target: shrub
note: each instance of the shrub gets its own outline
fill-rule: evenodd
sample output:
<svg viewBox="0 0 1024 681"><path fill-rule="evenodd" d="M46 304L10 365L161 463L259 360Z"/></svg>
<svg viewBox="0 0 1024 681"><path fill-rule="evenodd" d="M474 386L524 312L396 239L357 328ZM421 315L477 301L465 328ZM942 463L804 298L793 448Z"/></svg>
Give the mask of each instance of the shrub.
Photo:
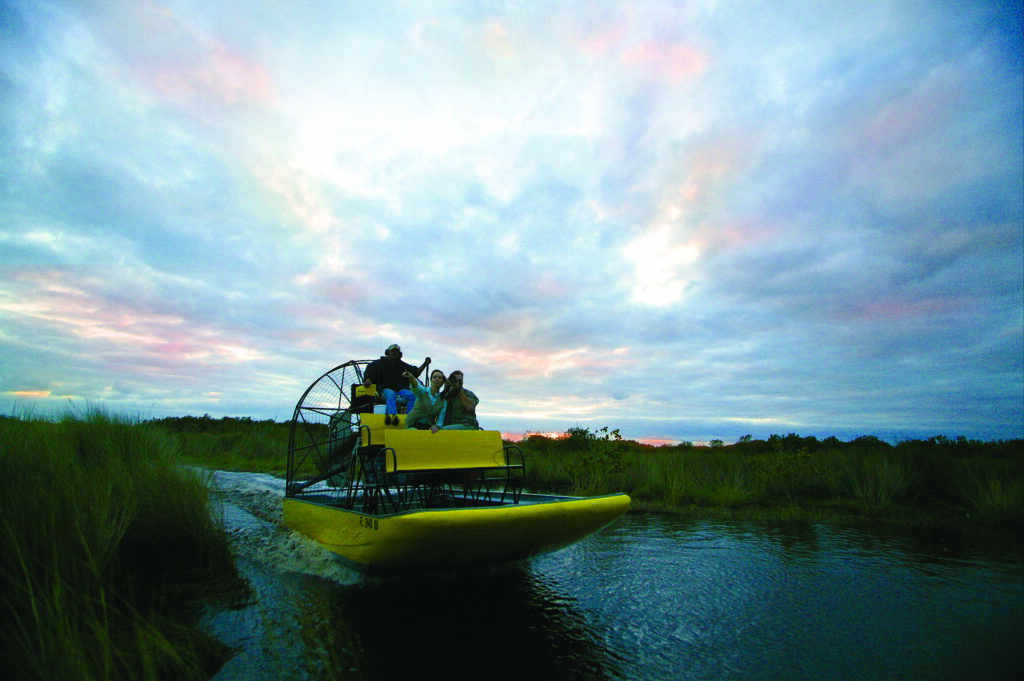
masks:
<svg viewBox="0 0 1024 681"><path fill-rule="evenodd" d="M611 492L613 478L621 474L624 468L624 449L618 429L609 433L606 427L593 434L589 429L576 427L567 431L570 453L564 467L572 480L571 489L574 495L589 495Z"/></svg>

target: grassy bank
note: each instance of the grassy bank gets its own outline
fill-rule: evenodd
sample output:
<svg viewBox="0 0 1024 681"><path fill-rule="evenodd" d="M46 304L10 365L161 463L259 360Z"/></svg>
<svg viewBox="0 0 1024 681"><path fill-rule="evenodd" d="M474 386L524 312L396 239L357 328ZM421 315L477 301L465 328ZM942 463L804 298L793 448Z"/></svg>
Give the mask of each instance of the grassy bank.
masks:
<svg viewBox="0 0 1024 681"><path fill-rule="evenodd" d="M192 628L201 602L245 597L245 587L236 570L231 547L209 504L207 476L182 467L178 440L159 426L115 418L96 412L81 418L67 417L58 422L0 417L0 624L0 666L11 679L206 679L231 653Z"/></svg>
<svg viewBox="0 0 1024 681"><path fill-rule="evenodd" d="M747 437L732 446L717 442L708 448L689 445L654 447L620 439L616 431L572 428L561 439L533 435L519 443L528 457L527 483L530 488L588 495L625 491L635 498L635 509L707 517L807 517L828 519L852 517L915 521L963 519L989 526L1024 526L1024 441L982 442L941 437L890 444L869 436L844 443L832 437L823 441L791 434L757 441Z"/></svg>
<svg viewBox="0 0 1024 681"><path fill-rule="evenodd" d="M249 418L228 418L214 419L208 416L200 417L185 416L167 418L151 421L151 425L160 430L185 462L195 465L222 470L271 473L283 476L285 472L291 424L271 421L255 421Z"/></svg>
<svg viewBox="0 0 1024 681"><path fill-rule="evenodd" d="M824 440L792 434L760 440L747 437L732 445L715 442L710 446L681 445L656 447L621 439L616 431L572 428L561 437L531 436L518 443L527 455L527 486L533 490L589 495L625 491L634 498L634 510L718 518L757 518L882 519L903 522L929 522L959 519L991 527L1024 525L1024 441L986 442L941 437L890 444L868 435L846 443L832 437ZM182 417L153 421L186 461L207 467L283 474L291 424L247 419Z"/></svg>

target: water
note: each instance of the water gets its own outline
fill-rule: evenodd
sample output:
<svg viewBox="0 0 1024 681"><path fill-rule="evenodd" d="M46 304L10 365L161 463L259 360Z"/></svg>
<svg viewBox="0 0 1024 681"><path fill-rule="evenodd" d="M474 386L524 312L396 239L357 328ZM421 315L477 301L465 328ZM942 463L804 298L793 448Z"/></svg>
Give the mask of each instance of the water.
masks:
<svg viewBox="0 0 1024 681"><path fill-rule="evenodd" d="M239 548L239 565L254 587L255 603L242 610L210 612L203 626L240 652L217 675L217 681L278 678L343 679L443 678L540 680L549 679L1016 679L1024 659L1024 560L1019 547L990 546L955 536L888 528L855 529L822 523L694 522L631 515L573 547L516 566L376 580L347 570L316 544L280 526L282 481L268 476L218 473L227 522Z"/></svg>

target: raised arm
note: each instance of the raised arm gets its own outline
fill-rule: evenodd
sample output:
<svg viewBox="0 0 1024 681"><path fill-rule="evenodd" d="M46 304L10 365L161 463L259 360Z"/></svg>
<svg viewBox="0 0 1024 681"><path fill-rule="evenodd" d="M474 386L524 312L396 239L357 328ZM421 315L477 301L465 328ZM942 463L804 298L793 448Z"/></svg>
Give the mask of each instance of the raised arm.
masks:
<svg viewBox="0 0 1024 681"><path fill-rule="evenodd" d="M418 381L416 376L410 372L407 371L402 374L409 381L410 389L418 398L425 396L426 390L422 384Z"/></svg>
<svg viewBox="0 0 1024 681"><path fill-rule="evenodd" d="M470 393L463 389L459 389L456 396L462 404L466 410L475 416L475 408L479 401L474 394Z"/></svg>
<svg viewBox="0 0 1024 681"><path fill-rule="evenodd" d="M431 358L429 356L424 359L424 361L415 371L415 377L419 377L424 369L429 366L431 362Z"/></svg>

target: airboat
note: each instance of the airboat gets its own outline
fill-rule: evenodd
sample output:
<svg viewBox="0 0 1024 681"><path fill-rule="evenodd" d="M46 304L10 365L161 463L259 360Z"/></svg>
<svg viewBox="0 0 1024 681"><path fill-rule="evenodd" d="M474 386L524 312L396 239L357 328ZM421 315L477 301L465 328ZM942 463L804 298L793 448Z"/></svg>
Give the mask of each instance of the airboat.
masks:
<svg viewBox="0 0 1024 681"><path fill-rule="evenodd" d="M607 526L627 510L632 500L625 494L586 497L534 494L523 490L526 462L521 447L503 442L500 432L492 430L443 430L436 433L404 427L404 415L397 425L385 425L382 399L363 385L363 372L371 360L353 360L329 370L309 386L294 409L289 442L285 496L283 501L285 525L316 540L356 569L367 571L449 568L517 561L564 548Z"/></svg>

